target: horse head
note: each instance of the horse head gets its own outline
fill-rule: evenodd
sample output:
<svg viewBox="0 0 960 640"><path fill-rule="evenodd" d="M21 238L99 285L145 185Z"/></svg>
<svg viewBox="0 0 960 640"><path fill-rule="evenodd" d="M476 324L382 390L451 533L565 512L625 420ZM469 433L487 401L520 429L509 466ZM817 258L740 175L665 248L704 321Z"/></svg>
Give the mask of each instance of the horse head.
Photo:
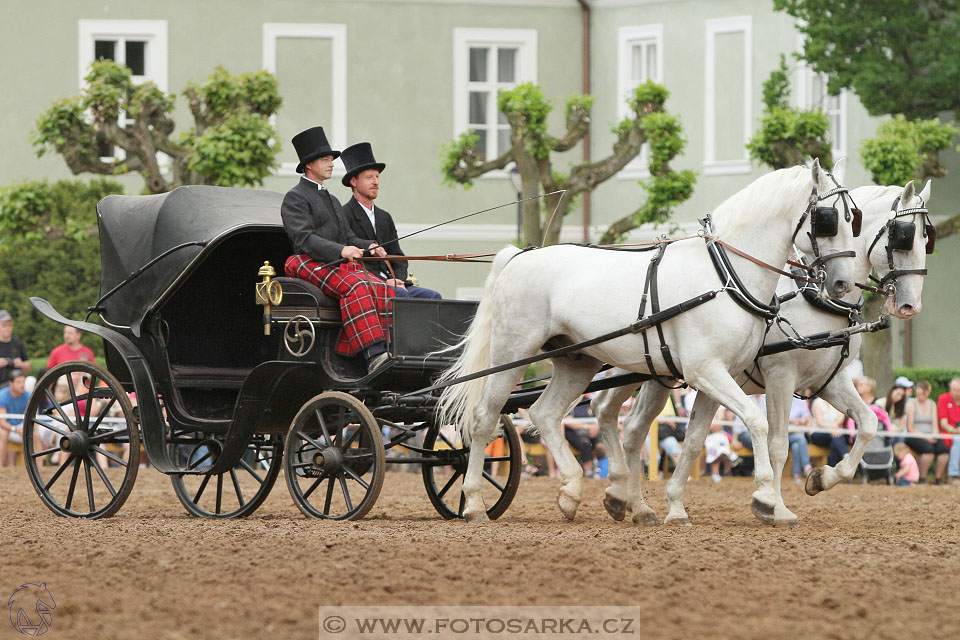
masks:
<svg viewBox="0 0 960 640"><path fill-rule="evenodd" d="M928 180L921 193L916 193L914 181L910 180L899 195L892 193L887 197L879 198L868 204L865 214L869 223L863 239L871 266L876 270L880 288L886 295L884 311L899 318L908 318L920 312L923 283L926 272L925 257L934 250L936 231L928 216L927 204L931 195L931 181Z"/></svg>
<svg viewBox="0 0 960 640"><path fill-rule="evenodd" d="M821 281L821 285L828 297L838 299L851 290L855 284L855 236L859 231L860 213L843 184L846 161L841 158L835 165L832 172L821 169L818 158L811 165L810 176L813 187L805 213L795 231L794 242L798 249L812 258L811 268Z"/></svg>

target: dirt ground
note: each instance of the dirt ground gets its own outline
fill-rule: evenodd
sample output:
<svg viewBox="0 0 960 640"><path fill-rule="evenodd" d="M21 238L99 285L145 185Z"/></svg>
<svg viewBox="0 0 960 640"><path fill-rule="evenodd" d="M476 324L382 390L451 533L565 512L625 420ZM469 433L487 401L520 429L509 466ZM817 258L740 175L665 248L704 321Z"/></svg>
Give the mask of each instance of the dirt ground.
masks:
<svg viewBox="0 0 960 640"><path fill-rule="evenodd" d="M98 521L66 520L50 513L35 494L23 468L0 468L0 535L6 544L0 559L0 597L23 583L45 583L57 602L48 638L318 638L320 605L631 605L647 611L634 638L957 638L960 621L960 489L935 486L909 488L845 485L810 499L793 482L783 485L787 502L802 520L796 529L773 529L756 522L749 507L752 482L744 478L691 482L686 503L695 526L643 528L610 520L601 505L606 480L586 480L585 499L575 522L565 522L555 504L557 479L525 478L512 506L500 520L483 526L439 519L426 497L419 474L389 472L377 505L364 521L343 523L306 520L291 502L282 476L266 503L249 519L228 521L203 520L188 516L175 497L168 478L150 469L142 469L130 499L115 517ZM663 482L648 484L649 503L664 517ZM0 622L0 639L20 637L12 628Z"/></svg>

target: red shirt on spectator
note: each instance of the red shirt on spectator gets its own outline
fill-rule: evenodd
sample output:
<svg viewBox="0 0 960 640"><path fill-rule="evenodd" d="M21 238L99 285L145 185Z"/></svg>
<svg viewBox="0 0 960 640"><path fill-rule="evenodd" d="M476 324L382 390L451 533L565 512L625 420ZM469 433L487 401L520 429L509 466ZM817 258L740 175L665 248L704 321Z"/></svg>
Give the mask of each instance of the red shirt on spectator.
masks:
<svg viewBox="0 0 960 640"><path fill-rule="evenodd" d="M960 421L960 404L954 402L950 392L946 392L939 396L937 413L938 415L938 420L946 418L951 426L956 427ZM945 438L949 442L953 438Z"/></svg>
<svg viewBox="0 0 960 640"><path fill-rule="evenodd" d="M95 362L94 354L91 349L81 344L76 350L71 349L67 344L63 344L53 349L48 359L47 368L51 368L64 362L73 361L79 361Z"/></svg>

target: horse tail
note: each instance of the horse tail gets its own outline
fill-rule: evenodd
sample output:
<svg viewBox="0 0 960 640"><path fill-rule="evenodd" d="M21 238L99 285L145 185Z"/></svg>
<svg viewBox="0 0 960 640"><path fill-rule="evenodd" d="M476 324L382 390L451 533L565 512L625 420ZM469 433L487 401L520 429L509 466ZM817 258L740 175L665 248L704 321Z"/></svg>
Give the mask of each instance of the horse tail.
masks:
<svg viewBox="0 0 960 640"><path fill-rule="evenodd" d="M492 295L498 276L511 259L523 251L510 245L497 253L484 285L484 290L474 318L462 339L444 351L462 350L456 362L441 375L437 382L441 383L485 369L490 367L490 347L494 310ZM451 385L443 389L437 408L437 425L458 424L465 445L470 443L474 419L466 413L476 409L483 397L486 383L485 377L463 383Z"/></svg>

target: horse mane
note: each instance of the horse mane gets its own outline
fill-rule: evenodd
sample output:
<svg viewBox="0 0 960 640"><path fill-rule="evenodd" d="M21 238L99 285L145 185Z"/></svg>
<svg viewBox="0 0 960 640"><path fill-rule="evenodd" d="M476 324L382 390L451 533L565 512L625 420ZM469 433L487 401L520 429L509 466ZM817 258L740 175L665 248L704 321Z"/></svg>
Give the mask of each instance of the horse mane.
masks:
<svg viewBox="0 0 960 640"><path fill-rule="evenodd" d="M900 195L903 191L903 187L893 185L889 186L879 185L867 185L850 191L856 191L856 198L865 203L867 203L888 195Z"/></svg>
<svg viewBox="0 0 960 640"><path fill-rule="evenodd" d="M727 199L714 210L712 218L715 222L716 236L721 237L736 234L751 224L764 221L764 218L779 212L788 210L799 219L804 204L798 198L797 190L805 185L808 196L811 187L810 178L810 168L803 166L793 166L768 173L757 179Z"/></svg>

